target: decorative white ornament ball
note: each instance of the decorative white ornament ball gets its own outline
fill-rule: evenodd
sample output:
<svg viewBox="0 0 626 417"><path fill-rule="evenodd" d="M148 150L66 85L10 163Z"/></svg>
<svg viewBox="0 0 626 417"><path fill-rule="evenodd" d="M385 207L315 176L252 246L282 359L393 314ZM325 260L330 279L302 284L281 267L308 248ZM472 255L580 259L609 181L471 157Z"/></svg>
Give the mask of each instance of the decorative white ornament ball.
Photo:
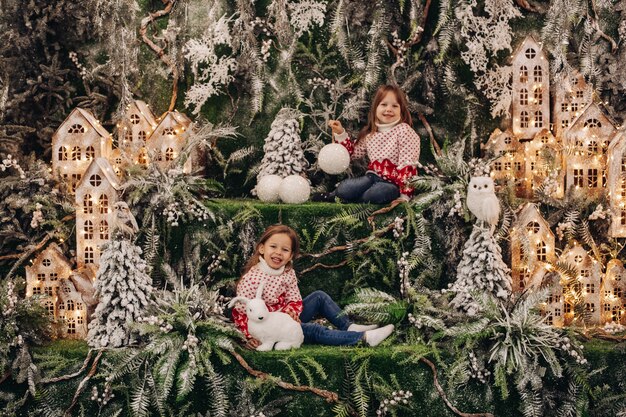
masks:
<svg viewBox="0 0 626 417"><path fill-rule="evenodd" d="M286 203L293 204L298 204L306 202L309 198L310 194L310 186L308 181L304 178L298 175L290 175L283 179L280 185L279 194L281 200Z"/></svg>
<svg viewBox="0 0 626 417"><path fill-rule="evenodd" d="M260 200L266 202L274 202L278 201L279 197L279 191L281 184L283 180L280 176L274 174L264 176L259 180L255 189L257 195Z"/></svg>
<svg viewBox="0 0 626 417"><path fill-rule="evenodd" d="M348 168L350 161L350 155L346 148L340 144L335 143L324 146L320 151L318 157L318 165L326 173L334 175L342 173Z"/></svg>

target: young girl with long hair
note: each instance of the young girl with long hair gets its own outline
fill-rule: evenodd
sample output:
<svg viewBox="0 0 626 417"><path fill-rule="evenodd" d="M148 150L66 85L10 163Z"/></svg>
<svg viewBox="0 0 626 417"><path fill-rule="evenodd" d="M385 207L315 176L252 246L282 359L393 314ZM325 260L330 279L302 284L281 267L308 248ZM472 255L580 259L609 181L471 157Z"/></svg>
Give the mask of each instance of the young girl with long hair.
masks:
<svg viewBox="0 0 626 417"><path fill-rule="evenodd" d="M363 341L370 346L376 346L393 332L395 326L389 325L380 328L376 325L363 325L353 324L332 299L329 295L322 291L315 291L302 300L293 266L293 260L299 254L299 241L296 232L290 227L283 225L273 225L266 229L256 245L254 253L245 265L242 277L237 284L237 295L254 299L258 287L263 283L265 284L262 297L270 311L283 311L301 324L305 338L303 343L342 346L351 346ZM247 347L256 348L261 343L248 333L248 321L243 304L237 302L231 313L236 326L241 330L248 339ZM337 329L331 329L310 321L319 316L328 319Z"/></svg>
<svg viewBox="0 0 626 417"><path fill-rule="evenodd" d="M408 180L417 174L417 165L420 154L420 138L412 128L412 121L406 96L399 87L392 85L383 85L376 92L368 117L368 123L359 133L355 141L351 140L339 120L330 120L328 124L333 132L333 140L345 146L353 160L367 156L369 161L367 173L363 176L342 181L334 192L314 196L314 200L323 201L333 201L336 196L345 202L360 202L380 204L386 204L397 199L408 201L413 193L413 188L408 185Z"/></svg>

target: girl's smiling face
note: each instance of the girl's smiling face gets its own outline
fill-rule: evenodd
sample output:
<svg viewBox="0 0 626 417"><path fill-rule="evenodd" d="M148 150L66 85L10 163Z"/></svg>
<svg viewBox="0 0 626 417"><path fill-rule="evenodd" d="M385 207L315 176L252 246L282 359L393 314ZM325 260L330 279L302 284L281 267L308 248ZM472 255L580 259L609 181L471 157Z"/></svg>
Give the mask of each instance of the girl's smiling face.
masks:
<svg viewBox="0 0 626 417"><path fill-rule="evenodd" d="M282 233L278 233L273 235L265 241L265 243L259 245L259 252L268 265L269 266L274 269L279 269L287 264L292 259L293 253L291 238L286 234Z"/></svg>
<svg viewBox="0 0 626 417"><path fill-rule="evenodd" d="M396 121L400 119L400 115L401 111L399 102L394 92L390 91L386 93L386 94L378 105L376 109L376 119L379 124L388 124Z"/></svg>

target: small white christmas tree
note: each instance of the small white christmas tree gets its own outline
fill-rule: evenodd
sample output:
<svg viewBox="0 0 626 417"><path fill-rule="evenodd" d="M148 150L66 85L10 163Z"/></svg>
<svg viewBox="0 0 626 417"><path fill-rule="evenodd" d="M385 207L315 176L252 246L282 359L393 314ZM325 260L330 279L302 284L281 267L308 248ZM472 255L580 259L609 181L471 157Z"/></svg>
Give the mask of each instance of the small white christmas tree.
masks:
<svg viewBox="0 0 626 417"><path fill-rule="evenodd" d="M502 258L501 249L489 228L485 228L475 225L469 238L464 247L462 259L457 268L457 280L449 290L456 294L450 304L472 316L478 312L479 307L471 293L480 294L489 293L501 300L507 300L511 293L511 282L510 271Z"/></svg>
<svg viewBox="0 0 626 417"><path fill-rule="evenodd" d="M264 149L264 154L259 173L257 176L257 181L267 175L277 175L284 178L290 175L300 175L304 170L306 163L303 152L301 139L299 135L300 131L298 119L300 113L296 110L287 108L283 108L278 113L271 126L271 130L265 140Z"/></svg>
<svg viewBox="0 0 626 417"><path fill-rule="evenodd" d="M152 290L151 279L147 272L147 263L141 258L142 250L119 232L114 232L111 241L102 245L103 250L95 287L99 303L89 326L88 339L89 345L96 348L105 347L118 347L128 345L130 341L130 324L138 320L149 303L149 296Z"/></svg>

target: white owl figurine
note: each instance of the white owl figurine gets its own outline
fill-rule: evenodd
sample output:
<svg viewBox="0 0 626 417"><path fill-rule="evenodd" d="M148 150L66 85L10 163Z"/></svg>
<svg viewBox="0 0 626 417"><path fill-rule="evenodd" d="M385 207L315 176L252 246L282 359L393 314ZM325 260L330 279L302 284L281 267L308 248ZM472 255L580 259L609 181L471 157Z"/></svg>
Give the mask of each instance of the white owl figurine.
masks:
<svg viewBox="0 0 626 417"><path fill-rule="evenodd" d="M112 233L127 239L132 239L139 230L138 225L134 216L130 210L126 202L118 201L113 206L112 228Z"/></svg>
<svg viewBox="0 0 626 417"><path fill-rule="evenodd" d="M479 177L471 177L467 191L467 206L471 213L475 215L478 220L488 224L493 232L498 221L500 213L500 203L495 193L494 182L492 178L484 176Z"/></svg>

